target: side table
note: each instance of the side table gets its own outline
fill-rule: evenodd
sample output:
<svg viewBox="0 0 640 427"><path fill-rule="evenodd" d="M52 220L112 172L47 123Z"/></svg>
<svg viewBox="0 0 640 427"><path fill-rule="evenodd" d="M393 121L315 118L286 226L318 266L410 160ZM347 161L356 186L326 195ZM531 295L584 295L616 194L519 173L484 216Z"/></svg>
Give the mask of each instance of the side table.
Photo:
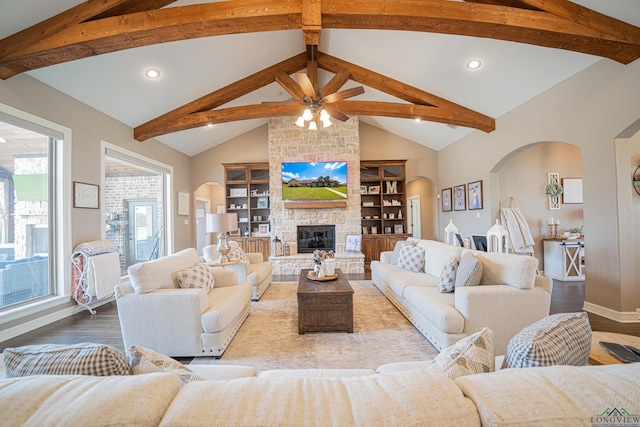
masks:
<svg viewBox="0 0 640 427"><path fill-rule="evenodd" d="M619 364L625 363L600 345L600 341L609 342L613 342L625 345L631 345L637 348L640 348L640 337L616 333L594 331L592 334L591 350L589 356L589 362L594 365Z"/></svg>
<svg viewBox="0 0 640 427"><path fill-rule="evenodd" d="M208 266L213 267L224 267L237 264L240 261L236 259L226 262L222 262L222 263L217 262L213 262L207 263Z"/></svg>

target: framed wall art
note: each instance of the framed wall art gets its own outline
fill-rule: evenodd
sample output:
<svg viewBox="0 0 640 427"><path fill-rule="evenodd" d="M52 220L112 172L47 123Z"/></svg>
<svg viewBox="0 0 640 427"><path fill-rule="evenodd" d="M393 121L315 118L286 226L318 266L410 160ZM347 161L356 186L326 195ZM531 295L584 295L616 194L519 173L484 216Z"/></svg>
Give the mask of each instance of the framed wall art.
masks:
<svg viewBox="0 0 640 427"><path fill-rule="evenodd" d="M483 193L482 180L473 182L467 184L468 200L468 210L476 210L483 209Z"/></svg>
<svg viewBox="0 0 640 427"><path fill-rule="evenodd" d="M74 181L73 186L73 204L74 208L78 208L99 209L99 186L97 185L79 182Z"/></svg>
<svg viewBox="0 0 640 427"><path fill-rule="evenodd" d="M455 211L459 211L466 210L466 194L465 190L466 184L455 186L453 188L453 205Z"/></svg>
<svg viewBox="0 0 640 427"><path fill-rule="evenodd" d="M361 243L362 239L361 235L346 235L345 250L347 252L360 252L361 250Z"/></svg>
<svg viewBox="0 0 640 427"><path fill-rule="evenodd" d="M444 212L448 212L452 211L452 188L446 188L441 191L441 197L442 211Z"/></svg>
<svg viewBox="0 0 640 427"><path fill-rule="evenodd" d="M257 202L257 208L268 208L268 201L269 201L268 197L258 197Z"/></svg>
<svg viewBox="0 0 640 427"><path fill-rule="evenodd" d="M583 199L582 178L563 178L562 181L563 192L562 195L562 204L578 204L583 203Z"/></svg>
<svg viewBox="0 0 640 427"><path fill-rule="evenodd" d="M269 224L259 224L258 232L258 236L269 236Z"/></svg>

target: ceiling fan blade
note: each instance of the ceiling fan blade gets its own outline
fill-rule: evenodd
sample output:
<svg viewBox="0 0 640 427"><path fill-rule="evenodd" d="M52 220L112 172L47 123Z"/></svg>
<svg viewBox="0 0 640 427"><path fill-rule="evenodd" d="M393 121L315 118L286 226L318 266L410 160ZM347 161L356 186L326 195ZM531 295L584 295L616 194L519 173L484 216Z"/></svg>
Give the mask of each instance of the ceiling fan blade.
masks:
<svg viewBox="0 0 640 427"><path fill-rule="evenodd" d="M331 118L339 120L343 122L349 120L349 116L348 116L337 109L329 105L324 104L323 107L329 114Z"/></svg>
<svg viewBox="0 0 640 427"><path fill-rule="evenodd" d="M315 98L316 95L314 87L311 81L307 75L303 73L296 73L297 80L299 85L306 96L310 98Z"/></svg>
<svg viewBox="0 0 640 427"><path fill-rule="evenodd" d="M280 72L275 75L275 79L277 83L285 89L295 100L302 101L304 96L301 88L286 72Z"/></svg>
<svg viewBox="0 0 640 427"><path fill-rule="evenodd" d="M324 103L330 103L342 100L362 94L365 92L363 87L359 86L341 91L328 95L324 97Z"/></svg>

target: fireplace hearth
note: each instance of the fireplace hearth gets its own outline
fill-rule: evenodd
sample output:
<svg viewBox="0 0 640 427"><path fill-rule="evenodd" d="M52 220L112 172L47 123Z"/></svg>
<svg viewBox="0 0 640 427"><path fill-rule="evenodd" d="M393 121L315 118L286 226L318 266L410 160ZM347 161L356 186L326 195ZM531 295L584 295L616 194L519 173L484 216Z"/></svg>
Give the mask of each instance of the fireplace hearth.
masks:
<svg viewBox="0 0 640 427"><path fill-rule="evenodd" d="M312 253L316 250L335 251L335 225L307 225L303 226L297 226L297 249L298 253Z"/></svg>

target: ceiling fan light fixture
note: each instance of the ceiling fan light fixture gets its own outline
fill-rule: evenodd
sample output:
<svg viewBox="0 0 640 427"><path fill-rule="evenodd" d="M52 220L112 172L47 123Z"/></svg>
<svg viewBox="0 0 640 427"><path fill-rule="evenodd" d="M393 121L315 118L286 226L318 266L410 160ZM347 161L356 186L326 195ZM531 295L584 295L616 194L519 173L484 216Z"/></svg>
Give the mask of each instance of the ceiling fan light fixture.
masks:
<svg viewBox="0 0 640 427"><path fill-rule="evenodd" d="M322 120L323 128L327 128L333 125L330 119L328 118L324 120Z"/></svg>
<svg viewBox="0 0 640 427"><path fill-rule="evenodd" d="M324 109L323 108L320 112L320 120L324 121L322 122L329 120L330 118L330 116L328 112Z"/></svg>
<svg viewBox="0 0 640 427"><path fill-rule="evenodd" d="M312 120L313 119L313 115L310 109L308 108L307 107L304 111L302 116L303 120L308 121Z"/></svg>
<svg viewBox="0 0 640 427"><path fill-rule="evenodd" d="M309 124L308 129L311 130L317 130L317 125L315 121L311 121Z"/></svg>
<svg viewBox="0 0 640 427"><path fill-rule="evenodd" d="M305 126L305 122L302 116L299 116L295 123L296 126L303 127Z"/></svg>

